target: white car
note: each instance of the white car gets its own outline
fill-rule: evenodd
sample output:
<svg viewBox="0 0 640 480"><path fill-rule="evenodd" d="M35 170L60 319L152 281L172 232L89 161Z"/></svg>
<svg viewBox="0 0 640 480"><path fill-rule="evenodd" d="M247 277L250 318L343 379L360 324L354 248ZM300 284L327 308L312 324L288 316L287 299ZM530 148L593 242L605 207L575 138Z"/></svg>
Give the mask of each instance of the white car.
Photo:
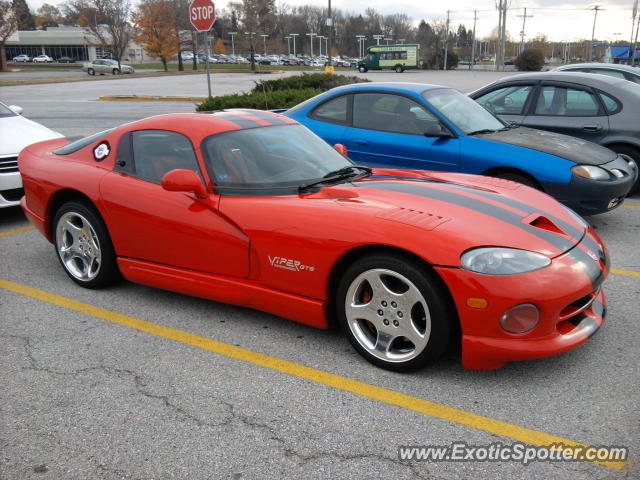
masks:
<svg viewBox="0 0 640 480"><path fill-rule="evenodd" d="M35 57L31 60L35 63L51 63L53 62L53 58L52 58L47 55L40 55Z"/></svg>
<svg viewBox="0 0 640 480"><path fill-rule="evenodd" d="M0 102L0 208L9 207L18 205L23 193L22 183L18 167L18 155L21 150L31 144L41 141L63 137L60 133L51 130L46 127L21 116L22 108L17 106L7 106Z"/></svg>
<svg viewBox="0 0 640 480"><path fill-rule="evenodd" d="M30 62L30 58L29 56L25 54L21 54L14 57L12 58L13 62Z"/></svg>

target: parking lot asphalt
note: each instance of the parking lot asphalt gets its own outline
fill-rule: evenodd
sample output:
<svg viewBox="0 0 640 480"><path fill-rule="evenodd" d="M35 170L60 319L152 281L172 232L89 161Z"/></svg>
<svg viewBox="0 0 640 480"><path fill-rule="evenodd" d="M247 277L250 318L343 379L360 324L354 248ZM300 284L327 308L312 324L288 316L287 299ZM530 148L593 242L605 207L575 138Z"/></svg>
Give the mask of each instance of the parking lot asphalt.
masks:
<svg viewBox="0 0 640 480"><path fill-rule="evenodd" d="M499 370L484 372L463 370L455 350L422 372L398 374L377 369L358 357L338 331L320 331L266 314L123 282L104 290L83 290L69 280L56 259L54 249L31 227L17 208L0 210L0 383L0 478L156 478L252 478L599 479L638 478L639 415L638 314L640 287L640 261L637 238L640 227L640 198L634 197L613 212L589 218L611 251L614 267L604 287L609 303L606 325L583 346L552 358L510 364ZM193 104L150 102L97 102L96 82L73 84L70 90L45 85L2 88L2 101L24 105L25 115L65 134L88 133L156 113L192 110ZM513 462L434 462L400 461L398 446L448 445L457 440L480 446L521 441L534 446L549 438L588 445L629 447L632 460L627 464L599 465L589 461L539 462L526 466ZM147 79L111 80L100 94L137 93L176 95L176 86ZM464 92L478 87L477 72L444 72ZM252 77L213 80L238 90L251 88ZM185 95L200 95L202 85L181 84Z"/></svg>

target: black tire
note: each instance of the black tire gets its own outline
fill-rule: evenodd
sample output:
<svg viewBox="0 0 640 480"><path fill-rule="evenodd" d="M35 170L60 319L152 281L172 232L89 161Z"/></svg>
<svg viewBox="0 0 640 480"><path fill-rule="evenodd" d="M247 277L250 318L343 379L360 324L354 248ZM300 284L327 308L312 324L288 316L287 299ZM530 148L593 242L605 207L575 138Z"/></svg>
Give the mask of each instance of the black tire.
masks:
<svg viewBox="0 0 640 480"><path fill-rule="evenodd" d="M120 74L120 70L116 68L115 67L112 71L113 76L114 75L116 75Z"/></svg>
<svg viewBox="0 0 640 480"><path fill-rule="evenodd" d="M336 309L338 322L351 344L366 360L384 369L401 372L416 370L441 356L449 345L456 316L450 295L440 278L433 272L402 255L380 253L359 259L344 273L336 293ZM378 279L387 289L375 290L371 288L367 278ZM374 322L358 317L359 313L374 318ZM353 307L364 309L355 313ZM388 344L383 346L386 337ZM389 288L396 289L394 294ZM349 314L346 310L349 302ZM412 298L421 299L414 302Z"/></svg>
<svg viewBox="0 0 640 480"><path fill-rule="evenodd" d="M88 74L89 75L94 76L95 74L95 70L92 68L88 68L87 72Z"/></svg>
<svg viewBox="0 0 640 480"><path fill-rule="evenodd" d="M636 170L640 169L640 151L636 150L635 148L624 145L614 145L608 148L612 149L616 153L624 155L628 157L635 162ZM640 175L639 175L629 193L629 195L638 193L640 190Z"/></svg>
<svg viewBox="0 0 640 480"><path fill-rule="evenodd" d="M402 66L398 65L395 68L395 72L398 73L402 73L404 70Z"/></svg>
<svg viewBox="0 0 640 480"><path fill-rule="evenodd" d="M512 181L523 184L532 188L540 190L539 186L533 181L525 175L513 172L501 172L503 173L498 173L491 176L503 179Z"/></svg>
<svg viewBox="0 0 640 480"><path fill-rule="evenodd" d="M358 69L360 73L366 73L368 71L367 67L363 66L359 66Z"/></svg>
<svg viewBox="0 0 640 480"><path fill-rule="evenodd" d="M120 275L113 246L107 229L100 215L92 206L79 201L71 201L62 205L56 212L52 226L52 233L56 254L67 275L76 283L83 287L92 289L104 287L118 279Z"/></svg>

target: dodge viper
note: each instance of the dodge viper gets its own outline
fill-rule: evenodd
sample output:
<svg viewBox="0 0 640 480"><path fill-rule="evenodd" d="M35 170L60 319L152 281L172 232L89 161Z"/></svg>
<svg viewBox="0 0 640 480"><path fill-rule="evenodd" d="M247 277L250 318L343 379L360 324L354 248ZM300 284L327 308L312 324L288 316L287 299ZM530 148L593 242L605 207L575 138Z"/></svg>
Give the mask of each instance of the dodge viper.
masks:
<svg viewBox="0 0 640 480"><path fill-rule="evenodd" d="M268 112L232 110L206 114L169 114L144 119L74 141L55 139L28 146L18 157L26 194L20 204L30 220L55 247L56 256L71 280L86 288L101 288L120 277L151 286L262 310L322 329L338 323L355 349L370 362L390 370L405 371L421 367L439 356L453 340L461 341L463 366L475 369L495 369L510 361L536 358L562 352L583 343L604 323L605 299L601 286L609 270L608 253L595 232L577 214L540 191L508 180L454 173L366 168L350 162L342 145L332 147L292 119Z"/></svg>

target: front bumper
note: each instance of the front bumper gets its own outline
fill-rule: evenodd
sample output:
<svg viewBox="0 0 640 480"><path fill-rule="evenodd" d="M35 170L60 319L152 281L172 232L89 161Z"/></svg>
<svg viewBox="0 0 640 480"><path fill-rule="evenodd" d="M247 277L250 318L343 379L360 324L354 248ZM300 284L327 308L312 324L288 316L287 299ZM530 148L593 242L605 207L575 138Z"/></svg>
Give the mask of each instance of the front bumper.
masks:
<svg viewBox="0 0 640 480"><path fill-rule="evenodd" d="M24 194L21 177L19 172L12 172L10 173L0 173L0 208L10 207L19 205L20 199Z"/></svg>
<svg viewBox="0 0 640 480"><path fill-rule="evenodd" d="M618 170L624 176L606 181L597 181L573 175L569 184L565 184L546 182L541 183L544 191L572 209L582 215L589 215L603 213L613 209L620 205L633 186L638 176L638 171L629 165L625 159L619 156L613 161L599 166L610 171L614 169Z"/></svg>
<svg viewBox="0 0 640 480"><path fill-rule="evenodd" d="M462 364L466 369L491 369L498 368L511 361L534 359L561 353L583 343L598 330L605 320L606 301L601 285L608 273L609 263L606 250L593 230L589 229L582 241L569 251L555 258L548 267L535 271L517 275L501 276L482 275L462 269L436 267L437 271L450 289L459 315L462 332ZM509 333L500 327L499 319L506 310L522 303L532 303L538 307L541 319L531 331L518 334ZM466 303L469 298L483 298L487 300L487 308L473 308Z"/></svg>

